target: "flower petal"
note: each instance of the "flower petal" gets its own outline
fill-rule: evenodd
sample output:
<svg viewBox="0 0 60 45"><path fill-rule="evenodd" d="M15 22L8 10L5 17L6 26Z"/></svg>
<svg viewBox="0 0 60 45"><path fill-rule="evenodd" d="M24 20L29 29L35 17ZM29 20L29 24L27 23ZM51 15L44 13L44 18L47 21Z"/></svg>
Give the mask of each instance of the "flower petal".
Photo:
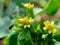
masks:
<svg viewBox="0 0 60 45"><path fill-rule="evenodd" d="M54 24L54 21L52 21L51 24Z"/></svg>
<svg viewBox="0 0 60 45"><path fill-rule="evenodd" d="M46 30L48 28L44 27L43 29Z"/></svg>
<svg viewBox="0 0 60 45"><path fill-rule="evenodd" d="M46 25L51 24L49 23L51 22L47 21L43 23L45 24L43 25Z"/></svg>

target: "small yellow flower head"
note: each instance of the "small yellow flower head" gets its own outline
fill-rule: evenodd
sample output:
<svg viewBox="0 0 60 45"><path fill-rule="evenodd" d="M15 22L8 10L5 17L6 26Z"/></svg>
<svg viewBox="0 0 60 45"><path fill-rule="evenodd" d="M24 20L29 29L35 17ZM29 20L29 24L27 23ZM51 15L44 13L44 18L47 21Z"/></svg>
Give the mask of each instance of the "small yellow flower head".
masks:
<svg viewBox="0 0 60 45"><path fill-rule="evenodd" d="M24 26L24 28L28 27L29 28L31 23L34 22L34 19L30 18L29 19L27 18L21 18L23 19L19 19L21 23L20 26Z"/></svg>
<svg viewBox="0 0 60 45"><path fill-rule="evenodd" d="M48 28L49 32L50 34L51 32L54 33L56 32L55 25L54 27L54 22L53 21L51 22L47 21L45 22L44 23L45 27L42 29L47 30Z"/></svg>
<svg viewBox="0 0 60 45"><path fill-rule="evenodd" d="M28 9L30 9L34 7L34 4L28 3L22 5Z"/></svg>

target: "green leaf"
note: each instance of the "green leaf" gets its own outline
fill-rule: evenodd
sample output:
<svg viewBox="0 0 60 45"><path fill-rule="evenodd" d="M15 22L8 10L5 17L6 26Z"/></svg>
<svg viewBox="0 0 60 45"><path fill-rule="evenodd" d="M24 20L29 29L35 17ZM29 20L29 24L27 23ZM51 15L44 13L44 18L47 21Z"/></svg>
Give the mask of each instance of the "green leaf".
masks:
<svg viewBox="0 0 60 45"><path fill-rule="evenodd" d="M2 29L4 28L3 23L4 24L3 20L4 21L1 17L3 16L3 6L4 2L1 2L4 0L0 0L0 38L4 37L5 35L6 37L7 30L6 29ZM3 26L3 27L2 27L2 26Z"/></svg>
<svg viewBox="0 0 60 45"><path fill-rule="evenodd" d="M37 34L40 34L42 31L39 23L38 25L37 23L36 27L37 27L35 31Z"/></svg>
<svg viewBox="0 0 60 45"><path fill-rule="evenodd" d="M8 9L5 11L4 15L2 14L2 12L0 12L0 38L2 38L5 37L9 33L8 29L12 20L11 16L12 17L12 13L13 13L13 11L15 10L15 7L16 6L15 3L12 2ZM2 7L1 7L1 10L0 11L3 11ZM1 5L2 6L2 5ZM3 15L3 16L2 15Z"/></svg>
<svg viewBox="0 0 60 45"><path fill-rule="evenodd" d="M49 39L48 42L49 45L55 45L55 42L51 39Z"/></svg>
<svg viewBox="0 0 60 45"><path fill-rule="evenodd" d="M17 41L18 37L18 32L17 32L13 30L5 39L4 41L4 45L18 45Z"/></svg>
<svg viewBox="0 0 60 45"><path fill-rule="evenodd" d="M60 45L60 42L56 42L55 45Z"/></svg>
<svg viewBox="0 0 60 45"><path fill-rule="evenodd" d="M59 3L60 0L50 0L50 1L46 9L45 10L46 13L51 15L56 13L58 9L58 6L60 2Z"/></svg>
<svg viewBox="0 0 60 45"><path fill-rule="evenodd" d="M60 32L57 32L53 37L55 40L60 42Z"/></svg>
<svg viewBox="0 0 60 45"><path fill-rule="evenodd" d="M60 30L60 20L56 20L55 23L55 28L58 30Z"/></svg>
<svg viewBox="0 0 60 45"><path fill-rule="evenodd" d="M47 12L47 14L52 16L53 15L57 12L59 6L60 0L49 0L47 5L46 6L41 12L37 13L37 15L38 15L45 12L46 14Z"/></svg>
<svg viewBox="0 0 60 45"><path fill-rule="evenodd" d="M9 7L8 7L4 14L6 16L7 16L11 18L14 10L16 9L16 4L13 2L12 1Z"/></svg>
<svg viewBox="0 0 60 45"><path fill-rule="evenodd" d="M20 45L33 45L33 44L30 33L29 31L24 31L20 32L20 33L18 37L18 38Z"/></svg>

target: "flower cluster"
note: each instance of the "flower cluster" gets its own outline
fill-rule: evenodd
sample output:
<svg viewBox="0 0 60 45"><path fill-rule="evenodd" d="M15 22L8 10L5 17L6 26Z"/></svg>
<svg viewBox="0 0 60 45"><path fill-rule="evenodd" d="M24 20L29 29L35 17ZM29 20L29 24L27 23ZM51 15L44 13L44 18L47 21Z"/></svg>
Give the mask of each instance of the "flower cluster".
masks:
<svg viewBox="0 0 60 45"><path fill-rule="evenodd" d="M44 23L45 27L42 29L46 30L50 30L49 31L50 34L51 32L54 33L56 32L55 25L54 26L54 21L49 22L51 21L45 21Z"/></svg>
<svg viewBox="0 0 60 45"><path fill-rule="evenodd" d="M29 18L25 18L27 17L19 19L20 23L21 21L20 26L24 26L25 29L27 27L30 28L30 24L35 21L33 20L35 19Z"/></svg>
<svg viewBox="0 0 60 45"><path fill-rule="evenodd" d="M34 7L34 4L28 3L22 5L28 9L30 9Z"/></svg>

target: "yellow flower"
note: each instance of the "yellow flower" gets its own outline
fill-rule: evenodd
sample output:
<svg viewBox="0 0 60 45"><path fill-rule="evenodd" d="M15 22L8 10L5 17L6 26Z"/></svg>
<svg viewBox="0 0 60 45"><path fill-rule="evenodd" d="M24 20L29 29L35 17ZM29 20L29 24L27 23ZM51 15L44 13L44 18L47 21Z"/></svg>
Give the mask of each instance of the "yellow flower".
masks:
<svg viewBox="0 0 60 45"><path fill-rule="evenodd" d="M54 27L54 22L52 20L51 22L47 21L45 22L44 23L45 27L42 29L47 30L48 28L49 32L50 34L51 32L54 33L56 32L55 25Z"/></svg>
<svg viewBox="0 0 60 45"><path fill-rule="evenodd" d="M29 9L33 8L34 6L34 4L28 3L24 4L23 5L23 6Z"/></svg>
<svg viewBox="0 0 60 45"><path fill-rule="evenodd" d="M27 19L29 18L23 18L18 20L21 22L20 26L24 26L24 28L28 27L29 28L31 23L35 20L31 18Z"/></svg>

